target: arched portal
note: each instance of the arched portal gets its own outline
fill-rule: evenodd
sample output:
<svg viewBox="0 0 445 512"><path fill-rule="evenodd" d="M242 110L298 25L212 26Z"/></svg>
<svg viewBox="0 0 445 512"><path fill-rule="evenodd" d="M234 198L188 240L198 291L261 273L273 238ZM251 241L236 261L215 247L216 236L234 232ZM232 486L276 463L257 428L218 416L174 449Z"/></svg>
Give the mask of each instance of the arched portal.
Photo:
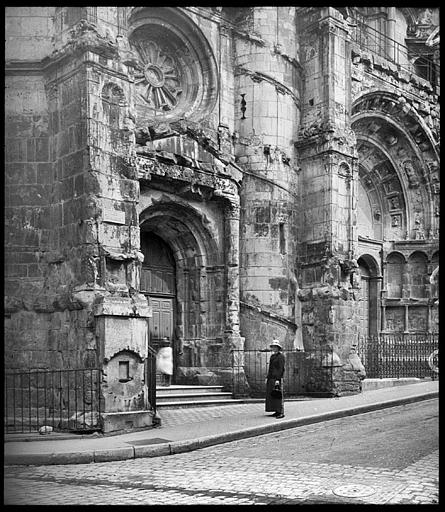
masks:
<svg viewBox="0 0 445 512"><path fill-rule="evenodd" d="M360 287L358 304L360 316L359 333L361 337L365 337L377 334L379 329L380 307L380 299L379 301L381 279L377 263L371 255L366 254L361 256L358 261L360 276Z"/></svg>
<svg viewBox="0 0 445 512"><path fill-rule="evenodd" d="M141 291L145 293L149 300L153 315L150 321L150 331L153 341L159 340L160 347L168 340L173 348L173 383L190 383L189 376L192 368L210 368L215 362L215 358L224 351L222 335L224 331L225 319L224 267L220 260L222 256L210 231L206 225L209 221L191 207L170 201L162 201L145 209L140 215L141 247L144 257L141 273Z"/></svg>

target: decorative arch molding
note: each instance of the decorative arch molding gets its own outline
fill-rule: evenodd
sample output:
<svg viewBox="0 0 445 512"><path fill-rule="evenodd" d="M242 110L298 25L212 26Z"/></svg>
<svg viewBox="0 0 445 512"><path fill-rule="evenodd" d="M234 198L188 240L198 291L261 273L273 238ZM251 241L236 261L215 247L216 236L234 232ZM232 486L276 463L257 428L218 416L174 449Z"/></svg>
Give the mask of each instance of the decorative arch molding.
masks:
<svg viewBox="0 0 445 512"><path fill-rule="evenodd" d="M145 127L166 123L184 118L194 121L202 120L211 113L214 108L219 92L218 70L215 57L209 43L201 30L188 15L178 8L154 6L156 7L135 7L129 10L128 25L128 38L130 46L137 56L135 71L136 105L139 125Z"/></svg>
<svg viewBox="0 0 445 512"><path fill-rule="evenodd" d="M438 145L439 143L439 138L433 127L428 125L424 118L428 118L427 114L423 117L409 100L403 96L397 96L396 94L378 89L374 89L367 92L354 100L351 113L353 119L360 113L364 113L379 112L394 120L400 127L405 126L409 132L413 147L418 146L423 158L426 162L429 160L439 161Z"/></svg>
<svg viewBox="0 0 445 512"><path fill-rule="evenodd" d="M358 142L359 156L359 176L360 182L369 200L373 225L377 226L380 234L376 239L403 239L410 221L410 215L406 187L390 157L376 140L369 137L365 140L358 136Z"/></svg>
<svg viewBox="0 0 445 512"><path fill-rule="evenodd" d="M388 261L392 261L401 260L404 264L407 262L407 258L406 257L402 252L395 250L390 252L389 252L386 257L386 263L388 263Z"/></svg>
<svg viewBox="0 0 445 512"><path fill-rule="evenodd" d="M427 132L427 128L423 119L404 102L402 98L387 92L375 91L359 97L354 104L352 111L352 128L356 134L360 166L360 178L367 192L371 194L370 188L379 189L380 197L392 201L397 192L396 190L387 190L391 186L399 191L399 195L403 198L403 203L391 209L390 221L386 228L394 239L424 239L436 232L438 212L439 177L438 156L435 146ZM378 202L374 196L374 203Z"/></svg>
<svg viewBox="0 0 445 512"><path fill-rule="evenodd" d="M418 9L416 9L409 7L401 7L400 10L403 14L408 24L409 25L413 25L417 22L418 14Z"/></svg>
<svg viewBox="0 0 445 512"><path fill-rule="evenodd" d="M181 204L164 195L159 202L155 202L140 214L141 232L150 230L171 245L174 252L177 266L182 268L186 267L193 259L196 266L203 267L221 264L217 243L209 230L210 222L205 216L187 204Z"/></svg>
<svg viewBox="0 0 445 512"><path fill-rule="evenodd" d="M367 253L363 253L358 256L357 261L360 264L359 260L362 260L366 265L369 270L370 276L372 278L380 278L382 277L380 268L379 264L373 255Z"/></svg>
<svg viewBox="0 0 445 512"><path fill-rule="evenodd" d="M117 350L113 353L107 354L107 357L104 357L104 362L107 363L118 356L127 356L127 355L135 358L139 363L143 363L145 354L141 355L138 351L134 350L136 349L128 348L129 347Z"/></svg>
<svg viewBox="0 0 445 512"><path fill-rule="evenodd" d="M174 344L185 355L177 354L179 367L193 365L190 361L196 358L204 363L200 366L205 366L205 355L208 350L223 350L222 335L228 325L229 312L227 306L229 294L225 268L223 260L225 256L224 251L218 249L218 241L212 234L211 223L207 217L191 206L171 199L165 194L142 211L140 215L140 224L141 238L145 232L153 233L162 239L170 248L175 264L175 285L173 335ZM236 306L236 316L239 316L239 305L237 301ZM150 304L152 299L150 294Z"/></svg>

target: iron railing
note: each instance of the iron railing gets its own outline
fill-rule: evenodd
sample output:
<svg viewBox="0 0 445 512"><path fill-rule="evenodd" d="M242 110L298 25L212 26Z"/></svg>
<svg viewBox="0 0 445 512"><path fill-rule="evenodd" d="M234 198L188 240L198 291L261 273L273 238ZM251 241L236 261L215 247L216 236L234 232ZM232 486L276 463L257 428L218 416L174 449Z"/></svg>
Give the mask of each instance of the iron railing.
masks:
<svg viewBox="0 0 445 512"><path fill-rule="evenodd" d="M360 338L357 347L357 352L365 368L367 377L372 378L401 378L412 377L438 379L438 373L429 362L430 355L438 348L438 335L433 333L398 333L396 334L382 334Z"/></svg>
<svg viewBox="0 0 445 512"><path fill-rule="evenodd" d="M283 379L284 392L286 396L311 395L323 396L331 394L333 379L333 349L328 347L303 351L295 350L283 350L282 352L285 357L285 371ZM266 392L266 380L271 352L270 350L232 350L232 392L234 396L264 397Z"/></svg>
<svg viewBox="0 0 445 512"><path fill-rule="evenodd" d="M148 401L155 414L156 412L156 386L157 382L156 361L156 350L149 345L148 348L148 353L146 365L146 376L148 397Z"/></svg>
<svg viewBox="0 0 445 512"><path fill-rule="evenodd" d="M101 415L102 406L101 391L102 371L96 367L91 369L75 369L55 370L33 369L21 370L23 369L6 370L4 381L4 420L5 432L12 433L38 432L41 427L51 427L55 431L92 431L101 429Z"/></svg>

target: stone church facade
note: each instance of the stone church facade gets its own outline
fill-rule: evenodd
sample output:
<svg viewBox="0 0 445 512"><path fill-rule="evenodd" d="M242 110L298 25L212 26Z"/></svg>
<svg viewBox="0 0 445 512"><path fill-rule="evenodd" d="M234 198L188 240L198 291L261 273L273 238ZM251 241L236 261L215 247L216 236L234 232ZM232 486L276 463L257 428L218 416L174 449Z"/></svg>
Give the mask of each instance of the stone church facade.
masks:
<svg viewBox="0 0 445 512"><path fill-rule="evenodd" d="M358 392L365 371L355 349L359 337L382 332L437 332L437 288L429 279L439 263L439 9L257 6L248 7L6 7L5 188L5 359L7 368L103 368L107 413L147 409L145 366L149 348L168 343L173 347L174 383L187 383L199 368L211 368L221 384L230 385L231 349L264 349L273 338L281 339L284 349L332 347L333 394ZM124 384L117 378L123 370L132 378Z"/></svg>

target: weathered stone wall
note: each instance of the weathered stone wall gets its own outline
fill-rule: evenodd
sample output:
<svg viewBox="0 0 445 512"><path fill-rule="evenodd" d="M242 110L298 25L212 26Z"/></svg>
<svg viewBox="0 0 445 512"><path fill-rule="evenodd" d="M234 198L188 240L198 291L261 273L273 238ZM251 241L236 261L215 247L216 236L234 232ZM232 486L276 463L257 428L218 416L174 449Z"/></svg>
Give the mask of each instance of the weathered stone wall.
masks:
<svg viewBox="0 0 445 512"><path fill-rule="evenodd" d="M10 63L6 80L6 120L8 128L6 135L6 227L7 237L5 246L6 264L5 298L6 326L6 362L9 367L46 367L59 368L93 366L97 364L92 319L87 310L71 296L71 292L85 270L81 262L82 231L79 227L85 206L83 167L86 147L86 126L82 118L81 91L85 86L84 77L71 78L62 85L59 91L48 85L47 77L36 63L50 52L49 40L54 33L52 20L53 8L9 8L7 14L8 24L15 24L8 39L7 54ZM35 66L31 76L23 76L22 66Z"/></svg>
<svg viewBox="0 0 445 512"><path fill-rule="evenodd" d="M5 12L5 61L9 60L25 62L36 62L45 57L52 51L52 38L54 34L54 21L55 7L19 7L7 6Z"/></svg>
<svg viewBox="0 0 445 512"><path fill-rule="evenodd" d="M79 20L89 12L63 9L56 12L56 32L54 52L43 60L36 72L45 88L45 94L38 98L39 107L47 108L46 140L41 135L42 118L28 140L27 160L36 162L34 176L30 183L43 190L30 190L33 200L42 202L45 209L34 226L38 239L35 243L41 278L34 296L30 296L29 284L23 280L23 297L29 297L30 305L9 300L8 343L15 344L18 350L8 350L9 365L21 367L74 368L102 366L112 380L104 380L105 412L146 409L144 366L147 347L147 306L145 298L134 292L139 288L138 269L140 264L139 241L139 224L134 205L138 198L139 186L135 172L128 164L134 136L127 128L132 98L128 90L126 70L116 56L117 47L99 35L93 26ZM121 382L116 386L117 369L122 358L129 358L132 386ZM114 55L114 60L107 73L103 68ZM26 106L20 105L15 112L26 111ZM21 159L12 154L11 163ZM16 202L21 209L26 200ZM97 53L88 51L93 48L101 48ZM48 161L46 169L39 163ZM24 227L29 230L31 223L27 222ZM17 64L10 72L17 73Z"/></svg>
<svg viewBox="0 0 445 512"><path fill-rule="evenodd" d="M236 92L237 102L242 108L237 110L236 126L239 136L236 146L237 161L245 170L241 195L241 230L240 234L242 271L240 283L242 301L247 305L241 309L243 334L246 338L246 349L263 348L271 339L266 325L271 321L267 313L272 313L277 324L276 332L287 347L293 347L296 329L295 320L295 301L296 283L294 272L293 213L296 207L297 165L294 155L293 141L298 128L300 100L299 96L300 70L296 58L295 10L291 7L254 7L238 23L239 29L254 36L250 38L240 34L235 35L236 58L235 63ZM257 307L260 323L252 330L251 306Z"/></svg>
<svg viewBox="0 0 445 512"><path fill-rule="evenodd" d="M6 362L8 366L65 368L101 365L108 372L106 410L140 410L147 406L143 377L149 313L146 297L139 294L142 257L140 250L141 225L160 236L172 249L178 269L176 335L184 349L180 367L217 367L233 347L262 348L275 336L288 348L332 347L335 357L319 371L333 374L332 393L358 392L363 370L354 348L358 337L360 285L356 259L372 266L373 292L371 309L383 311L372 320L372 331L437 329L437 291L425 282L438 265L439 211L439 85L422 78L405 55L398 64L361 46L353 22L339 9L288 6L226 7L97 7L8 7L6 12L5 255ZM420 17L414 31L410 11L384 7L374 21L386 27L388 36L413 49L422 47L438 61L439 49L426 47L429 21ZM400 252L404 261L397 296L387 297L394 280L387 269L393 252ZM171 93L158 91L171 71L164 63L174 61L182 67ZM366 199L365 220L374 224L365 233L357 223L357 202ZM124 362L135 375L133 383L115 381ZM143 51L144 44L165 51L163 62ZM387 39L382 48L387 52L394 50ZM315 374L307 385L318 389Z"/></svg>

